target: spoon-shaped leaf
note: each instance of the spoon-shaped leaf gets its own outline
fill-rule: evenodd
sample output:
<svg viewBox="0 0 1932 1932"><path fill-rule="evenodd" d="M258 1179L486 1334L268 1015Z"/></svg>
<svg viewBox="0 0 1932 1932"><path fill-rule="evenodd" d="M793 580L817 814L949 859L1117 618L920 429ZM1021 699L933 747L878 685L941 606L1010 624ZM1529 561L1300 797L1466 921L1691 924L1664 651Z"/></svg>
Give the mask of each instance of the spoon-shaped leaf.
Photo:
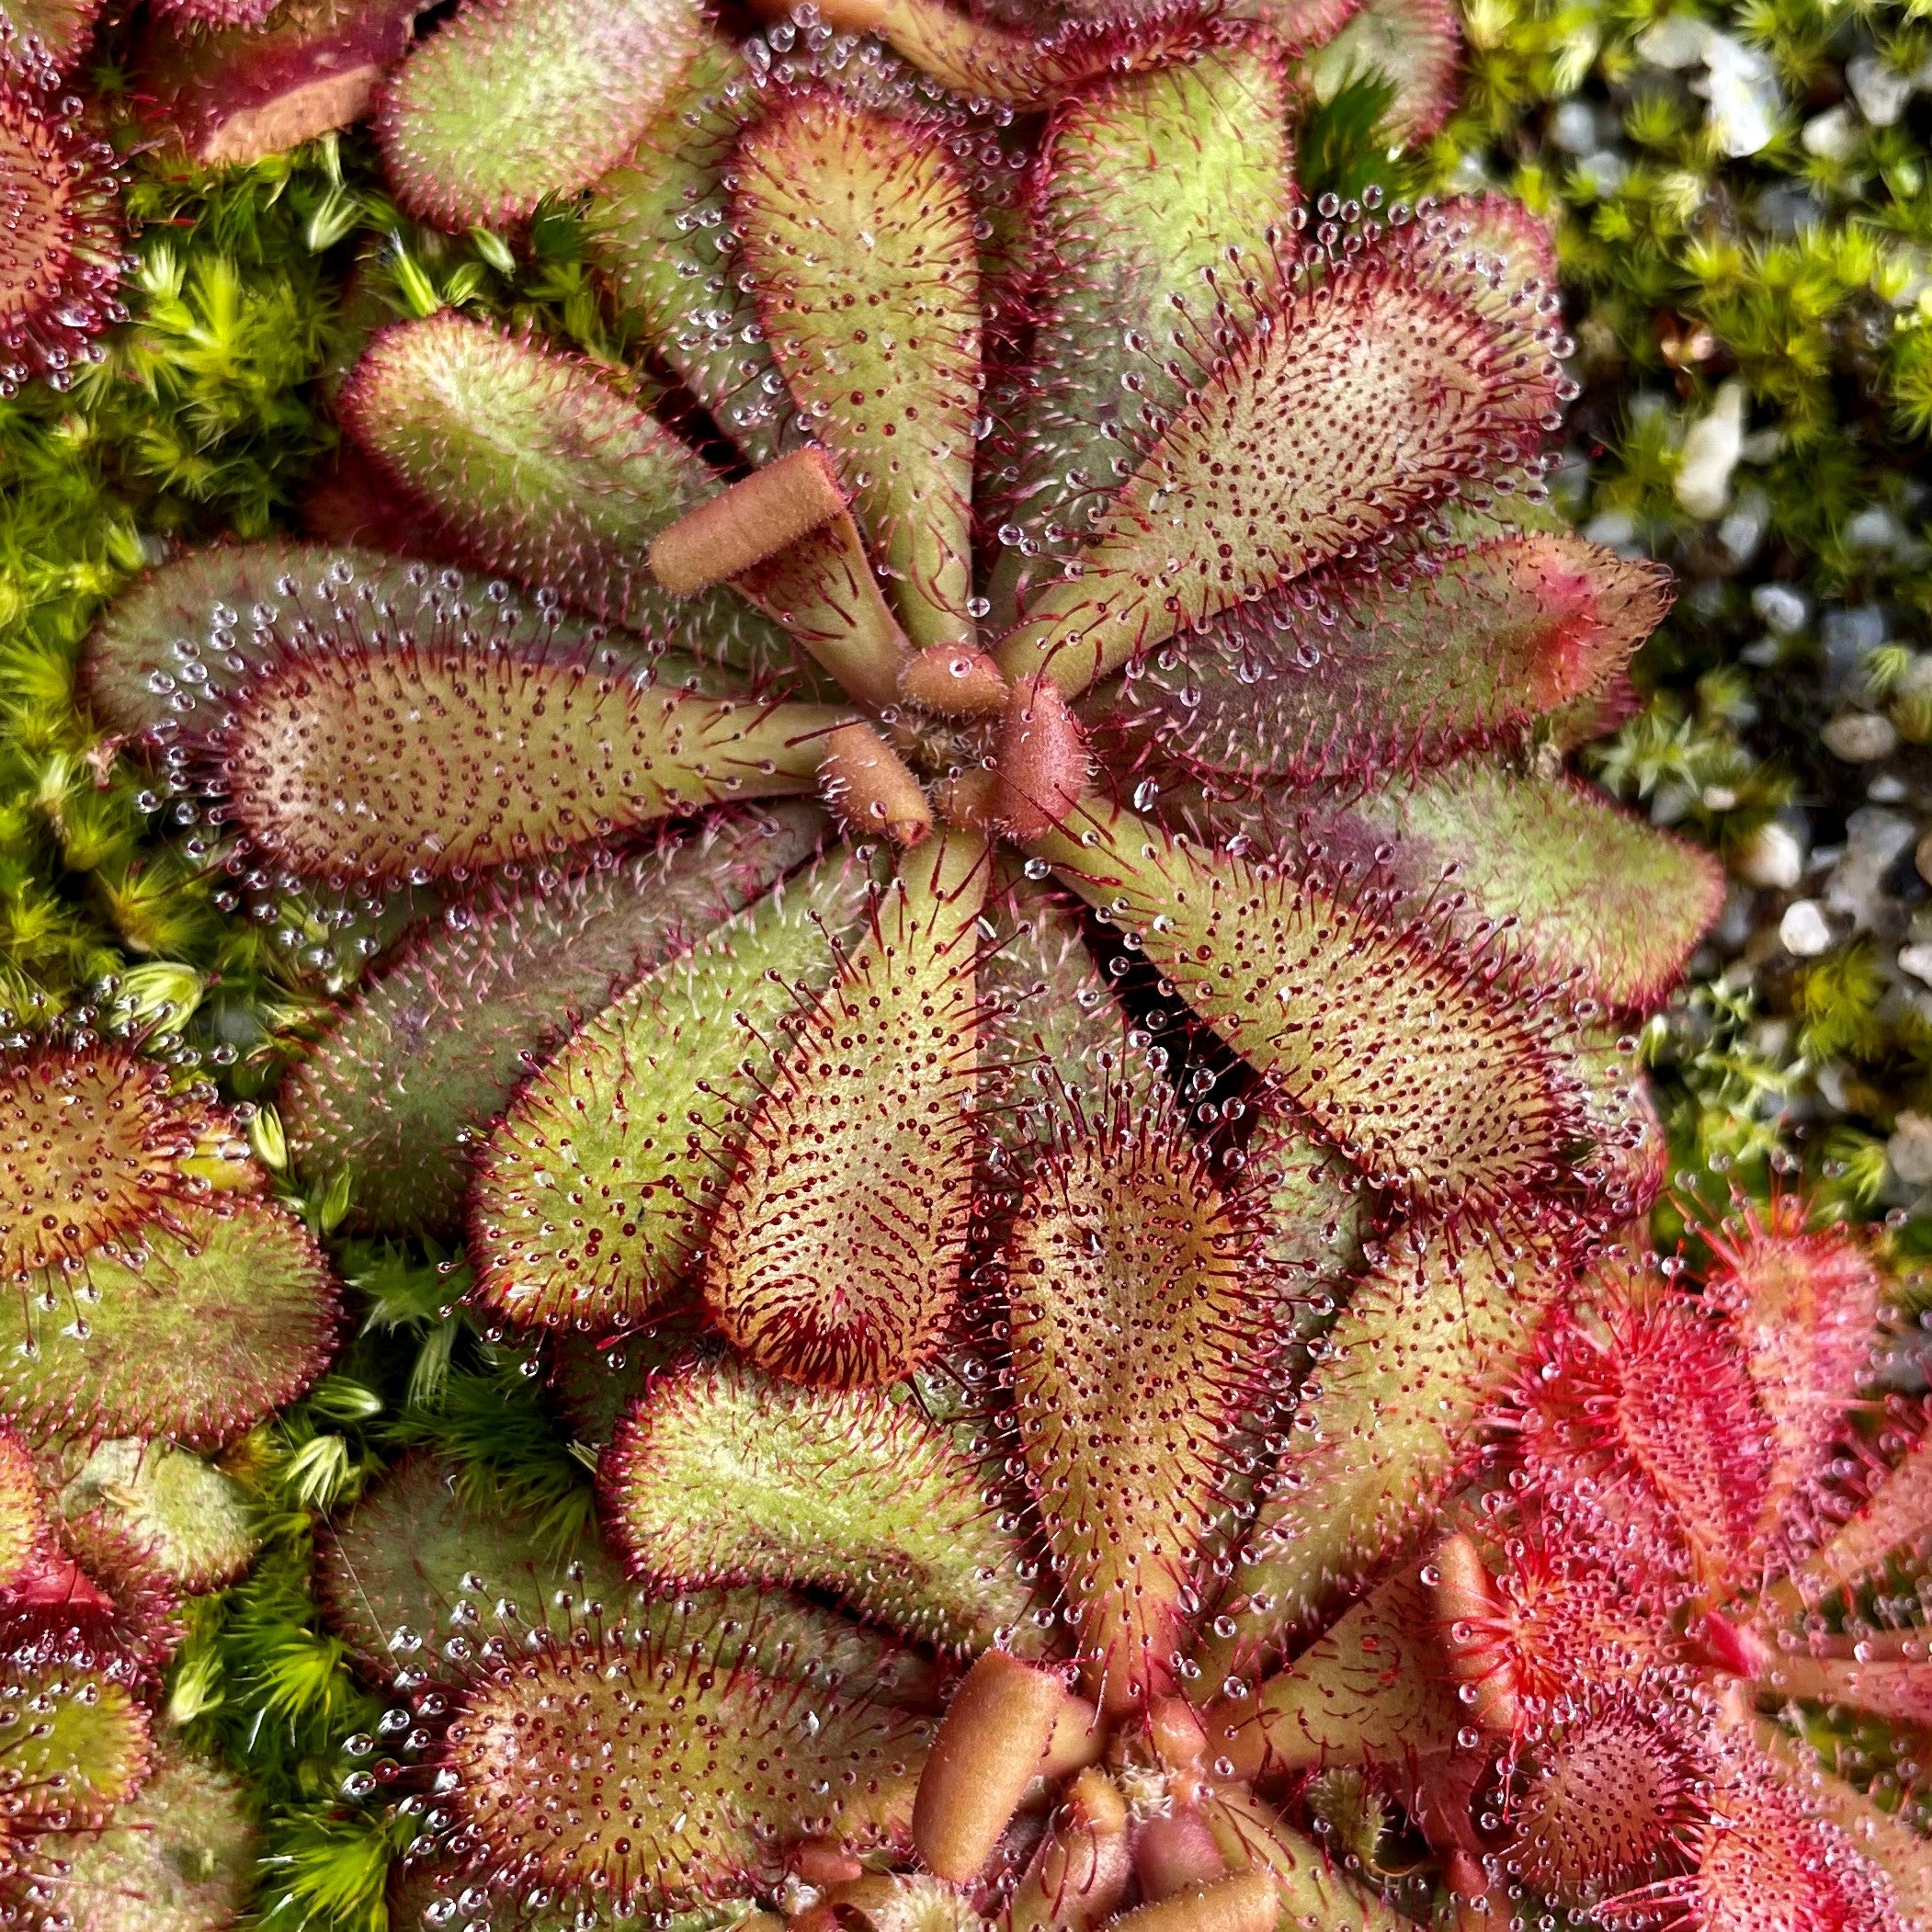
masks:
<svg viewBox="0 0 1932 1932"><path fill-rule="evenodd" d="M987 1493L986 1472L911 1404L873 1390L820 1391L776 1381L747 1363L692 1364L659 1378L621 1422L599 1469L608 1524L638 1576L669 1588L745 1582L832 1590L854 1608L942 1648L977 1650L1020 1631L1033 1599L1017 1541L1000 1525L997 1492Z"/></svg>
<svg viewBox="0 0 1932 1932"><path fill-rule="evenodd" d="M729 1339L777 1375L839 1387L894 1381L936 1353L955 1303L969 1222L975 1147L971 1108L978 1066L974 973L979 916L992 866L983 839L950 831L910 854L873 915L873 927L836 976L778 1066L721 1201L700 1277L707 1305Z"/></svg>
<svg viewBox="0 0 1932 1932"><path fill-rule="evenodd" d="M1128 1709L1168 1689L1182 1650L1199 1549L1222 1495L1227 1439L1262 1365L1272 1305L1257 1267L1254 1231L1172 1119L1154 1115L1075 1137L1031 1175L1006 1244L1012 1391L1023 1451L1063 1587L1079 1619L1088 1687L1110 1709Z"/></svg>
<svg viewBox="0 0 1932 1932"><path fill-rule="evenodd" d="M868 907L868 873L847 853L835 852L646 975L620 1000L578 1031L517 1096L481 1154L471 1204L471 1254L477 1270L476 1299L514 1321L621 1329L659 1305L701 1253L764 1084L769 1081L800 996L820 992L835 970L835 946L861 930Z"/></svg>
<svg viewBox="0 0 1932 1932"><path fill-rule="evenodd" d="M978 267L971 198L940 135L816 91L790 98L746 132L737 150L733 213L773 358L839 470L876 554L893 579L901 619L915 645L971 643L969 515L980 369Z"/></svg>
<svg viewBox="0 0 1932 1932"><path fill-rule="evenodd" d="M358 994L336 1013L314 1050L285 1079L277 1099L298 1168L311 1179L349 1172L351 1217L362 1227L439 1233L458 1225L470 1170L466 1137L483 1130L575 1019L595 1017L618 992L760 894L813 851L824 819L811 806L779 804L766 812L714 815L688 835L666 835L652 851L514 889L488 888L421 928L384 959Z"/></svg>
<svg viewBox="0 0 1932 1932"><path fill-rule="evenodd" d="M1543 1043L1540 1020L1415 929L1386 926L1325 884L1290 867L1201 850L1117 809L1094 804L1032 843L1065 881L1141 938L1143 949L1194 1009L1370 1179L1424 1205L1480 1207L1526 1194L1550 1175L1570 1130L1568 1085Z"/></svg>

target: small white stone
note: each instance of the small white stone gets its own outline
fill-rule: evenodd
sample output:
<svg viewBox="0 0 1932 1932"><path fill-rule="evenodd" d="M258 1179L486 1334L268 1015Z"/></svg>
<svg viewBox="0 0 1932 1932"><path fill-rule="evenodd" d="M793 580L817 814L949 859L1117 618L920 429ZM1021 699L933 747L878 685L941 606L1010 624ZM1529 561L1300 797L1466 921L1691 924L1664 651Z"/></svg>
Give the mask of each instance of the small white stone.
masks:
<svg viewBox="0 0 1932 1932"><path fill-rule="evenodd" d="M1786 951L1799 958L1817 957L1829 949L1834 942L1831 927L1821 906L1814 900L1795 901L1786 911L1779 925L1779 939Z"/></svg>
<svg viewBox="0 0 1932 1932"><path fill-rule="evenodd" d="M1847 63L1846 79L1861 113L1875 128L1893 125L1901 116L1913 90L1913 78L1897 73L1873 54L1866 53L1856 57Z"/></svg>
<svg viewBox="0 0 1932 1932"><path fill-rule="evenodd" d="M1847 161L1857 149L1861 132L1858 119L1841 104L1814 117L1804 124L1801 136L1801 145L1807 153L1818 157L1837 162Z"/></svg>
<svg viewBox="0 0 1932 1932"><path fill-rule="evenodd" d="M1636 533L1635 521L1627 512L1608 509L1596 517L1585 528L1583 534L1590 541L1608 549L1619 550L1634 543Z"/></svg>
<svg viewBox="0 0 1932 1932"><path fill-rule="evenodd" d="M1894 1131L1887 1142L1887 1156L1900 1180L1912 1187L1932 1186L1932 1119L1909 1109L1898 1115Z"/></svg>
<svg viewBox="0 0 1932 1932"><path fill-rule="evenodd" d="M1736 159L1760 152L1773 139L1784 103L1776 73L1767 56L1722 34L1710 33L1703 51L1708 69L1709 124L1722 152Z"/></svg>
<svg viewBox="0 0 1932 1932"><path fill-rule="evenodd" d="M1900 741L1898 731L1889 719L1875 713L1847 711L1833 718L1822 728L1821 738L1836 757L1850 763L1871 762L1890 756L1897 747Z"/></svg>
<svg viewBox="0 0 1932 1932"><path fill-rule="evenodd" d="M1583 154L1595 151L1598 142L1595 113L1587 103L1573 98L1563 103L1552 118L1551 131L1552 139L1558 146L1574 154Z"/></svg>
<svg viewBox="0 0 1932 1932"><path fill-rule="evenodd" d="M1589 154L1578 162L1576 171L1580 179L1598 199L1608 199L1621 188L1629 176L1629 165L1622 156L1612 151L1603 150Z"/></svg>
<svg viewBox="0 0 1932 1932"><path fill-rule="evenodd" d="M1647 29L1636 41L1637 51L1644 61L1667 70L1680 70L1703 59L1705 47L1713 31L1706 22L1689 15L1674 14Z"/></svg>
<svg viewBox="0 0 1932 1932"><path fill-rule="evenodd" d="M1745 403L1744 385L1733 380L1722 384L1710 412L1692 425L1686 435L1674 487L1677 501L1688 513L1698 517L1717 517L1728 502L1732 474L1740 458Z"/></svg>
<svg viewBox="0 0 1932 1932"><path fill-rule="evenodd" d="M1870 506L1851 517L1843 527L1843 540L1853 549L1868 551L1892 551L1906 540L1906 533L1893 514L1883 506Z"/></svg>
<svg viewBox="0 0 1932 1932"><path fill-rule="evenodd" d="M1771 631L1780 635L1789 635L1800 630L1806 620L1808 610L1806 600L1802 595L1782 584L1759 585L1752 593L1753 609Z"/></svg>
<svg viewBox="0 0 1932 1932"><path fill-rule="evenodd" d="M1803 873L1804 846L1795 833L1787 825L1774 820L1757 829L1731 848L1730 866L1734 876L1748 885L1768 890L1788 891L1795 888Z"/></svg>
<svg viewBox="0 0 1932 1932"><path fill-rule="evenodd" d="M1898 963L1901 970L1927 983L1932 985L1932 943L1922 942L1903 947L1898 953Z"/></svg>

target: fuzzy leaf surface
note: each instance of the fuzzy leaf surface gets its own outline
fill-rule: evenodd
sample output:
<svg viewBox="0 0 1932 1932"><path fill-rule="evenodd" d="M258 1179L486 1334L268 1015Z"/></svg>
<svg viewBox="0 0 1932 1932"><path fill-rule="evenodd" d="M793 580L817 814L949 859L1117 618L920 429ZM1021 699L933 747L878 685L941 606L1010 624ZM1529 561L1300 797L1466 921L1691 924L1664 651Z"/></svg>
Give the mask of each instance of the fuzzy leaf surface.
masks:
<svg viewBox="0 0 1932 1932"><path fill-rule="evenodd" d="M1088 516L1134 471L1186 392L1165 365L1177 349L1185 368L1197 351L1172 302L1178 297L1199 320L1221 294L1237 324L1253 316L1247 278L1271 284L1276 273L1267 230L1286 226L1296 202L1284 84L1279 60L1256 44L1218 50L1191 63L1095 83L1062 106L1038 167L1033 220L1040 315L1023 372L994 398L994 415L1007 426L994 449L993 483L1001 517L1023 533L995 565L994 582L1006 604L1077 550Z"/></svg>
<svg viewBox="0 0 1932 1932"><path fill-rule="evenodd" d="M1401 263L1338 272L1298 290L1263 317L1167 426L1150 455L1101 516L1074 574L1044 585L996 654L1014 680L1046 672L1070 698L1155 644L1395 529L1422 508L1453 494L1463 474L1525 442L1517 420L1525 392L1537 391L1543 373L1471 307L1428 288Z"/></svg>
<svg viewBox="0 0 1932 1932"><path fill-rule="evenodd" d="M566 655L508 655L478 650L400 648L285 657L256 683L245 704L210 746L211 762L233 816L255 843L305 876L386 881L554 858L712 802L806 791L815 779L819 740L842 716L831 709L700 696L684 687L673 660L631 676Z"/></svg>
<svg viewBox="0 0 1932 1932"><path fill-rule="evenodd" d="M51 1271L0 1304L0 1407L36 1435L75 1430L99 1435L165 1436L192 1444L218 1445L303 1392L326 1365L336 1339L339 1298L325 1258L302 1222L274 1203L241 1199L222 1210L198 1205L182 1211L180 1234L152 1226L141 1236L145 1256L139 1267L100 1250L85 1257L76 1272Z"/></svg>
<svg viewBox="0 0 1932 1932"><path fill-rule="evenodd" d="M1214 772L1301 786L1440 761L1462 749L1516 741L1537 717L1607 685L1665 611L1662 573L1570 536L1521 531L1428 561L1441 568L1377 574L1365 581L1325 572L1286 595L1208 625L1173 665L1151 657L1125 688L1121 706L1131 730L1150 734L1167 755Z"/></svg>
<svg viewBox="0 0 1932 1932"><path fill-rule="evenodd" d="M651 540L716 490L712 472L685 444L582 360L446 312L426 319L392 324L372 341L344 387L338 405L347 428L390 482L434 515L451 541L480 565L537 588L557 587L594 616L676 640L699 655L756 667L780 667L789 654L768 623L722 590L686 602L659 588L646 565Z"/></svg>
<svg viewBox="0 0 1932 1932"><path fill-rule="evenodd" d="M1200 1543L1222 1499L1226 1438L1264 1358L1268 1300L1255 1281L1254 1236L1175 1123L1155 1118L1079 1137L1031 1176L1006 1246L1012 1389L1022 1448L1062 1581L1080 1621L1085 1678L1099 1702L1125 1710L1171 1688L1174 1663L1185 1648L1188 1600Z"/></svg>
<svg viewBox="0 0 1932 1932"><path fill-rule="evenodd" d="M890 1707L763 1676L743 1664L721 1671L700 1644L677 1647L649 1640L611 1642L510 1667L468 1694L446 1751L452 1807L484 1847L492 1867L504 1874L572 1889L608 1885L612 1903L630 1909L660 1907L780 1882L785 1845L793 1836L822 1836L862 1849L903 1840L929 1726Z"/></svg>
<svg viewBox="0 0 1932 1932"><path fill-rule="evenodd" d="M767 341L794 398L836 464L876 553L892 580L901 620L915 646L971 643L969 511L974 455L973 421L980 385L979 274L971 199L940 136L819 92L797 97L746 132L737 150L733 209L744 260L756 280Z"/></svg>
<svg viewBox="0 0 1932 1932"><path fill-rule="evenodd" d="M1665 994L1723 903L1722 867L1710 853L1616 806L1594 787L1564 776L1525 775L1479 759L1467 759L1411 783L1390 785L1323 825L1341 855L1393 847L1388 862L1404 905L1417 908L1441 892L1445 872L1455 868L1450 892L1468 895L1449 924L1472 940L1502 920L1516 921L1505 941L1551 980L1575 972L1596 996L1618 1006L1649 1007Z"/></svg>
<svg viewBox="0 0 1932 1932"><path fill-rule="evenodd" d="M705 27L694 0L488 0L467 7L411 52L387 86L376 130L390 176L411 211L447 229L508 225L528 217L543 198L585 188L621 156L676 87L699 46Z"/></svg>
<svg viewBox="0 0 1932 1932"><path fill-rule="evenodd" d="M834 946L861 930L868 907L868 872L846 852L836 850L791 881L649 972L618 1002L578 1031L517 1095L483 1150L471 1201L471 1232L479 1301L516 1321L623 1328L658 1306L700 1255L799 999L824 988L837 964Z"/></svg>
<svg viewBox="0 0 1932 1932"><path fill-rule="evenodd" d="M1204 1682L1215 1683L1232 1668L1244 1669L1414 1543L1447 1491L1480 1415L1532 1345L1538 1322L1566 1280L1562 1260L1530 1241L1513 1253L1503 1237L1467 1233L1455 1244L1439 1232L1406 1239L1361 1282L1321 1347L1298 1408L1290 1449L1262 1503L1237 1581L1199 1654Z"/></svg>
<svg viewBox="0 0 1932 1932"><path fill-rule="evenodd" d="M196 1149L196 1125L170 1101L165 1069L117 1049L81 1049L49 1044L0 1063L0 1271L15 1277L76 1258L107 1242L123 1239L191 1192L183 1165Z"/></svg>
<svg viewBox="0 0 1932 1932"><path fill-rule="evenodd" d="M1417 933L1381 925L1314 878L1224 853L1206 853L1119 811L1097 805L1032 844L1067 883L1142 937L1144 951L1208 1025L1261 1072L1296 1110L1339 1147L1368 1178L1425 1206L1491 1206L1531 1188L1552 1169L1569 1129L1567 1093L1535 1019Z"/></svg>
<svg viewBox="0 0 1932 1932"><path fill-rule="evenodd" d="M780 805L765 813L720 816L615 866L576 870L551 883L486 892L399 946L283 1084L278 1100L298 1167L310 1177L349 1172L351 1215L360 1227L440 1232L458 1225L471 1168L465 1137L484 1128L575 1020L594 1017L623 988L761 893L810 853L822 823L811 807Z"/></svg>
<svg viewBox="0 0 1932 1932"><path fill-rule="evenodd" d="M706 1304L728 1338L774 1373L802 1381L846 1387L897 1380L937 1352L950 1317L970 1222L975 1139L971 1108L977 1071L976 925L992 868L983 840L951 831L910 854L873 914L872 928L840 970L778 1065L721 1201L700 1276Z"/></svg>
<svg viewBox="0 0 1932 1932"><path fill-rule="evenodd" d="M997 1525L982 1469L913 1406L873 1390L819 1391L775 1381L744 1362L692 1365L661 1378L621 1422L600 1468L608 1521L637 1575L668 1587L744 1581L832 1590L854 1608L944 1649L979 1649L1020 1625L1030 1607L1031 1590L1019 1574L1019 1546Z"/></svg>
<svg viewBox="0 0 1932 1932"><path fill-rule="evenodd" d="M739 284L739 265L731 246L730 201L723 176L738 139L756 112L757 98L743 54L721 39L701 48L678 91L646 128L631 157L605 176L593 191L585 245L625 312L639 324L649 342L749 460L761 465L779 455L786 404L761 380L774 369L767 347L756 337L759 314L756 298Z"/></svg>

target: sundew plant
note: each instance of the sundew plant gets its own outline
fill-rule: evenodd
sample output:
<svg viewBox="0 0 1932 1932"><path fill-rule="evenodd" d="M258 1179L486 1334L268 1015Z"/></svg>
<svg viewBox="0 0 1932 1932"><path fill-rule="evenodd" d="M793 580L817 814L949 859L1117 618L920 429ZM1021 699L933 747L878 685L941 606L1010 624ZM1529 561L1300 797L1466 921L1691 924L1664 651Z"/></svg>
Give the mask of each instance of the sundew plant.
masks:
<svg viewBox="0 0 1932 1932"><path fill-rule="evenodd" d="M8 667L22 803L8 905L47 908L0 1049L0 1924L73 1932L216 1932L228 1926L715 1932L1400 1932L1404 1926L1866 1932L1932 1927L1932 1872L1903 1755L1932 1722L1931 1455L1884 1244L1832 1218L1784 1173L1718 1212L1676 1198L1640 1049L1725 893L1712 856L1617 806L1576 758L1637 707L1631 661L1671 605L1668 573L1568 529L1547 489L1574 384L1550 233L1502 196L1428 196L1419 152L1456 105L1460 34L1436 0L1048 11L856 0L760 22L668 0L471 0L433 18L357 0L160 0L128 24L19 0L7 8L3 347L25 506L107 426L66 514L104 546Z"/></svg>

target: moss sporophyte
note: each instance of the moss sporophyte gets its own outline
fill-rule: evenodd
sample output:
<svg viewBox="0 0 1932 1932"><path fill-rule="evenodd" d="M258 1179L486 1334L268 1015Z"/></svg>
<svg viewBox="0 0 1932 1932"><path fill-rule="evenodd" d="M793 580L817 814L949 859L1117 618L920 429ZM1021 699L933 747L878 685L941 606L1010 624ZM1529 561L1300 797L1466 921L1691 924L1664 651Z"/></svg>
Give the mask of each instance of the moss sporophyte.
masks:
<svg viewBox="0 0 1932 1932"><path fill-rule="evenodd" d="M301 1767L262 1892L266 1921L541 1929L631 1922L847 1932L1212 1932L1558 1924L1881 1932L1932 1923L1932 1864L1804 1713L1926 1723L1932 1672L1907 1575L1931 1527L1924 1417L1875 1380L1890 1304L1868 1245L1782 1195L1654 1257L1644 1231L1666 1164L1634 1049L1723 896L1714 862L1566 774L1567 754L1629 710L1626 664L1668 606L1667 578L1564 529L1542 486L1570 385L1547 234L1515 203L1301 194L1297 130L1372 65L1399 137L1426 136L1453 102L1454 24L1429 1L994 20L915 0L806 12L744 39L671 0L471 0L396 58L335 11L182 4L155 11L191 143L374 108L374 144L401 211L496 251L574 196L627 364L438 302L358 334L331 394L345 449L310 502L313 538L185 549L128 590L87 639L79 680L110 759L142 760L237 923L298 893L381 957L324 1011L267 1108L235 1108L138 1001L19 1023L0 1075L0 1254L19 1287L0 1355L0 1923L217 1928L242 1909L235 1792L176 1735L226 1698L260 1700L232 1768L300 1710L369 1708L341 1767ZM405 1399L562 1471L494 1489L436 1433L385 1469L350 1449L337 1264L373 1335L433 1333ZM79 159L9 232L85 233ZM279 1508L276 1565L237 1587L255 1529L235 1493ZM284 1890L352 1837L373 1862ZM216 114L208 73L247 75L247 113ZM38 324L7 338L55 370L67 344ZM569 1503L574 1466L596 1464L595 1523Z"/></svg>

